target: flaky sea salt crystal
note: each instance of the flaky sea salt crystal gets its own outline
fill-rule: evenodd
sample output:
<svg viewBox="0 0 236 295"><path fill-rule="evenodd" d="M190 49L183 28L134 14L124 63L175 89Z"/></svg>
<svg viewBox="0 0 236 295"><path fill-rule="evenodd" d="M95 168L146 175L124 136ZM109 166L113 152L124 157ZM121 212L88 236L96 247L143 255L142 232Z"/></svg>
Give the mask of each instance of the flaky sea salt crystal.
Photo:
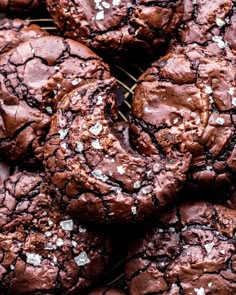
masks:
<svg viewBox="0 0 236 295"><path fill-rule="evenodd" d="M60 225L63 230L68 231L72 231L73 229L74 224L72 219L68 220L65 220L60 222Z"/></svg>
<svg viewBox="0 0 236 295"><path fill-rule="evenodd" d="M84 251L82 252L77 256L74 258L75 261L78 266L83 266L89 263L90 263L90 259L88 257L86 252Z"/></svg>
<svg viewBox="0 0 236 295"><path fill-rule="evenodd" d="M38 254L32 253L26 253L27 260L25 261L28 263L34 266L39 266L41 263L42 256Z"/></svg>

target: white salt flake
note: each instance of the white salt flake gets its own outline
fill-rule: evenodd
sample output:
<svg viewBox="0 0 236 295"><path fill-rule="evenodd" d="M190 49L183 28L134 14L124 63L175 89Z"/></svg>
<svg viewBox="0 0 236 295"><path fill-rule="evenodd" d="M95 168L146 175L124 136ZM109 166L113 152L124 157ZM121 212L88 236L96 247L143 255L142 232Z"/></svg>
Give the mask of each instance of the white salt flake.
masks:
<svg viewBox="0 0 236 295"><path fill-rule="evenodd" d="M92 175L98 179L104 182L106 182L108 178L107 176L103 174L101 170L95 170L91 172Z"/></svg>
<svg viewBox="0 0 236 295"><path fill-rule="evenodd" d="M103 97L99 95L97 98L97 105L101 105L103 102Z"/></svg>
<svg viewBox="0 0 236 295"><path fill-rule="evenodd" d="M56 242L56 245L59 247L63 245L64 243L62 239L60 238L58 238Z"/></svg>
<svg viewBox="0 0 236 295"><path fill-rule="evenodd" d="M235 106L236 106L236 97L233 97L232 100L232 105Z"/></svg>
<svg viewBox="0 0 236 295"><path fill-rule="evenodd" d="M62 143L60 146L65 150L67 149L67 144L66 143Z"/></svg>
<svg viewBox="0 0 236 295"><path fill-rule="evenodd" d="M220 125L224 125L225 121L223 118L218 117L216 120L216 123Z"/></svg>
<svg viewBox="0 0 236 295"><path fill-rule="evenodd" d="M212 285L211 281L209 284L208 282L208 287L211 287Z"/></svg>
<svg viewBox="0 0 236 295"><path fill-rule="evenodd" d="M55 256L53 256L53 260L54 264L57 263L57 257Z"/></svg>
<svg viewBox="0 0 236 295"><path fill-rule="evenodd" d="M227 90L228 94L233 95L234 95L235 89L234 87L230 87L228 91Z"/></svg>
<svg viewBox="0 0 236 295"><path fill-rule="evenodd" d="M75 149L76 152L81 153L82 152L84 147L82 142L77 142L77 145Z"/></svg>
<svg viewBox="0 0 236 295"><path fill-rule="evenodd" d="M141 182L139 181L135 181L137 182L134 182L133 188L137 189L141 187Z"/></svg>
<svg viewBox="0 0 236 295"><path fill-rule="evenodd" d="M102 149L102 146L100 144L99 140L97 139L93 141L92 142L91 144L94 149L99 149L97 150Z"/></svg>
<svg viewBox="0 0 236 295"><path fill-rule="evenodd" d="M219 18L216 18L216 22L217 26L221 27L225 25L225 22Z"/></svg>
<svg viewBox="0 0 236 295"><path fill-rule="evenodd" d="M206 94L212 94L213 92L212 88L210 87L212 86L206 86L205 91Z"/></svg>
<svg viewBox="0 0 236 295"><path fill-rule="evenodd" d="M48 220L48 224L49 226L53 225L53 222L50 220Z"/></svg>
<svg viewBox="0 0 236 295"><path fill-rule="evenodd" d="M39 266L41 263L42 256L38 254L32 253L26 253L27 260L25 261L28 263L34 266Z"/></svg>
<svg viewBox="0 0 236 295"><path fill-rule="evenodd" d="M104 8L109 9L110 7L110 3L103 1L102 4Z"/></svg>
<svg viewBox="0 0 236 295"><path fill-rule="evenodd" d="M46 111L50 114L54 113L53 112L52 108L50 107L46 107Z"/></svg>
<svg viewBox="0 0 236 295"><path fill-rule="evenodd" d="M152 111L147 107L145 107L144 110L146 113L151 113Z"/></svg>
<svg viewBox="0 0 236 295"><path fill-rule="evenodd" d="M60 89L61 89L61 84L57 83L57 88Z"/></svg>
<svg viewBox="0 0 236 295"><path fill-rule="evenodd" d="M180 119L176 118L173 120L173 124L177 124L179 120Z"/></svg>
<svg viewBox="0 0 236 295"><path fill-rule="evenodd" d="M187 99L188 102L192 101L192 98L191 97Z"/></svg>
<svg viewBox="0 0 236 295"><path fill-rule="evenodd" d="M86 228L85 228L80 225L79 228L79 232L82 233L86 232L87 231Z"/></svg>
<svg viewBox="0 0 236 295"><path fill-rule="evenodd" d="M46 231L45 234L46 237L49 237L53 234L49 231Z"/></svg>
<svg viewBox="0 0 236 295"><path fill-rule="evenodd" d="M225 49L223 48L227 47L227 42L224 42L221 36L213 36L212 39L215 43L216 42L218 47L222 49Z"/></svg>
<svg viewBox="0 0 236 295"><path fill-rule="evenodd" d="M103 127L98 121L94 126L90 127L89 131L94 135L100 135L98 134L102 131Z"/></svg>
<svg viewBox="0 0 236 295"><path fill-rule="evenodd" d="M212 105L214 102L214 100L212 96L209 96L209 100Z"/></svg>
<svg viewBox="0 0 236 295"><path fill-rule="evenodd" d="M118 173L122 175L125 173L125 168L122 166L118 166L117 169Z"/></svg>
<svg viewBox="0 0 236 295"><path fill-rule="evenodd" d="M70 83L74 86L78 85L81 81L81 79L79 78L74 80Z"/></svg>
<svg viewBox="0 0 236 295"><path fill-rule="evenodd" d="M55 71L56 70L59 70L61 68L59 67L61 66L58 65L54 66Z"/></svg>
<svg viewBox="0 0 236 295"><path fill-rule="evenodd" d="M132 3L128 3L127 6L127 8L131 8L133 6Z"/></svg>
<svg viewBox="0 0 236 295"><path fill-rule="evenodd" d="M220 250L220 253L224 255L225 254L225 250Z"/></svg>
<svg viewBox="0 0 236 295"><path fill-rule="evenodd" d="M137 208L134 206L132 206L131 209L132 214L135 215L137 214Z"/></svg>
<svg viewBox="0 0 236 295"><path fill-rule="evenodd" d="M67 127L66 129L62 129L58 131L60 139L62 140L65 139L65 138L68 133L69 129Z"/></svg>
<svg viewBox="0 0 236 295"><path fill-rule="evenodd" d="M76 263L79 267L82 266L86 265L86 264L90 263L90 259L88 257L86 252L84 251L82 252L77 256L74 258L74 259Z"/></svg>
<svg viewBox="0 0 236 295"><path fill-rule="evenodd" d="M63 230L68 231L72 231L73 229L74 224L72 219L68 220L65 220L60 222L60 225Z"/></svg>
<svg viewBox="0 0 236 295"><path fill-rule="evenodd" d="M211 252L213 247L214 247L214 243L212 242L210 243L208 243L204 245L205 248L208 253L210 253Z"/></svg>
<svg viewBox="0 0 236 295"><path fill-rule="evenodd" d="M199 288L198 290L198 288L194 288L194 292L195 291L197 295L205 295L205 291L203 287Z"/></svg>
<svg viewBox="0 0 236 295"><path fill-rule="evenodd" d="M207 167L206 165L206 169L209 171L211 171L213 167L208 165Z"/></svg>
<svg viewBox="0 0 236 295"><path fill-rule="evenodd" d="M72 246L75 247L77 246L77 242L73 240L72 242Z"/></svg>
<svg viewBox="0 0 236 295"><path fill-rule="evenodd" d="M121 0L113 0L112 3L115 7L116 6L120 5Z"/></svg>
<svg viewBox="0 0 236 295"><path fill-rule="evenodd" d="M96 15L96 20L103 20L104 18L104 11L103 10L99 11Z"/></svg>

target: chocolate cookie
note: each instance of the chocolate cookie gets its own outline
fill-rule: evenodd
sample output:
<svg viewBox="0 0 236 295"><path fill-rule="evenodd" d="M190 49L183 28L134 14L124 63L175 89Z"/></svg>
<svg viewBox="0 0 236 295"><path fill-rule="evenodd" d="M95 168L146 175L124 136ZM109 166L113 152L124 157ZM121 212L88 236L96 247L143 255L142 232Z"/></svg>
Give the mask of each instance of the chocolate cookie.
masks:
<svg viewBox="0 0 236 295"><path fill-rule="evenodd" d="M156 50L165 44L178 26L181 20L183 13L183 0L171 1L155 1L151 2L146 0L136 1L125 0L91 1L53 0L47 0L47 6L54 22L63 35L79 41L104 54L108 54L114 58L125 58L127 53L130 57L143 53L142 58L150 58L152 54L157 54Z"/></svg>
<svg viewBox="0 0 236 295"><path fill-rule="evenodd" d="M236 12L236 2L233 0L221 0L213 1L197 0L193 1L189 0L184 0L185 11L184 13L183 20L178 31L177 38L179 43L183 46L195 43L205 47L209 54L214 55L224 55L232 58L232 52L236 54Z"/></svg>
<svg viewBox="0 0 236 295"><path fill-rule="evenodd" d="M92 51L81 44L71 40L65 40L59 37L50 36L46 36L22 43L14 49L5 54L0 60L0 81L1 85L0 90L1 103L0 108L0 154L11 160L24 160L25 156L32 158L36 157L40 159L40 142L47 130L54 107L64 94L79 86L94 80L106 78L110 77L108 66L96 55Z"/></svg>
<svg viewBox="0 0 236 295"><path fill-rule="evenodd" d="M0 294L8 295L17 294L80 294L87 288L106 270L112 254L110 237L105 233L100 233L81 225L59 209L54 197L49 195L46 190L45 179L44 175L29 173L17 173L9 178L0 189L0 255L1 259L0 266Z"/></svg>
<svg viewBox="0 0 236 295"><path fill-rule="evenodd" d="M235 239L236 225L236 218L235 211L221 206L208 203L185 203L164 215L159 224L132 245L127 260L125 273L129 289L130 295L160 294L169 295L218 295L216 294L232 295L236 293L236 243Z"/></svg>
<svg viewBox="0 0 236 295"><path fill-rule="evenodd" d="M40 8L44 6L46 1L47 0L1 0L0 5L0 12L1 10L7 13L11 12L12 13L20 12L23 13L28 13L32 11Z"/></svg>
<svg viewBox="0 0 236 295"><path fill-rule="evenodd" d="M4 20L0 20L0 54L4 53L12 49L21 43L30 40L44 36L46 36L49 34L47 32L43 30L38 26L34 24L30 24L30 22L25 20L15 19L14 20L10 19L2 19Z"/></svg>
<svg viewBox="0 0 236 295"><path fill-rule="evenodd" d="M133 141L136 147L144 153L150 155L167 152L176 149L183 153L187 151L193 155L188 183L196 189L203 189L213 188L217 191L220 187L227 187L235 176L236 170L236 162L235 158L236 152L236 121L235 68L232 62L223 58L209 57L201 47L189 45L175 53L169 53L151 66L139 79L132 103L132 109L133 121L131 125L131 130Z"/></svg>
<svg viewBox="0 0 236 295"><path fill-rule="evenodd" d="M122 291L117 289L106 287L102 288L99 288L92 291L87 294L88 295L124 295L127 294Z"/></svg>
<svg viewBox="0 0 236 295"><path fill-rule="evenodd" d="M60 203L66 205L66 210L81 220L88 222L108 223L115 222L125 223L144 220L173 200L176 194L184 184L185 174L189 167L190 155L180 156L174 153L162 159L158 155L152 158L142 157L133 151L127 142L121 141L122 136L117 136L113 130L112 115L115 116L115 101L114 80L103 80L80 87L65 96L59 105L57 113L53 116L50 130L47 137L44 152L46 171L52 186L56 189Z"/></svg>

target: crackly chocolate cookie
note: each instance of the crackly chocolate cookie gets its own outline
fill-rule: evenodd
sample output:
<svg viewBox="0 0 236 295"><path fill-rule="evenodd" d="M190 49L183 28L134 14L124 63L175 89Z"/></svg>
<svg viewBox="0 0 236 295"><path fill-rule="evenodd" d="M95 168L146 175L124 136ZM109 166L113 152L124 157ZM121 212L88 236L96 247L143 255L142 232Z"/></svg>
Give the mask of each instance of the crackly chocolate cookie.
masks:
<svg viewBox="0 0 236 295"><path fill-rule="evenodd" d="M19 12L24 13L28 13L34 10L39 9L45 5L46 0L1 0L0 3L0 11L6 12L7 13L11 12L12 13Z"/></svg>
<svg viewBox="0 0 236 295"><path fill-rule="evenodd" d="M0 20L0 54L4 53L12 49L21 43L30 40L44 36L48 35L48 33L40 28L40 27L34 24L30 24L30 22L25 20L15 19L14 20L10 19L2 19L4 20Z"/></svg>
<svg viewBox="0 0 236 295"><path fill-rule="evenodd" d="M194 46L189 46L181 49L178 53L169 53L154 64L139 79L132 103L132 109L133 121L131 125L131 132L134 143L142 152L150 155L175 149L184 153L188 151L193 155L188 183L193 185L195 189L205 188L218 189L229 185L236 173L236 99L236 83L235 78L236 72L233 63L226 59L207 56L204 49Z"/></svg>
<svg viewBox="0 0 236 295"><path fill-rule="evenodd" d="M171 202L183 184L190 160L190 155L180 156L174 153L162 159L158 155L152 158L142 157L133 151L127 142L120 140L122 136L117 136L113 128L111 119L115 112L114 80L103 80L80 87L65 96L59 105L57 112L52 118L51 126L46 141L44 152L46 170L52 186L56 189L61 204L65 204L66 210L81 220L89 222L101 222L105 223L116 222L127 222L140 221L151 216L157 210Z"/></svg>
<svg viewBox="0 0 236 295"><path fill-rule="evenodd" d="M159 224L130 246L130 251L126 265L125 273L129 289L130 295L160 294L171 295L232 295L236 293L236 241L235 237L236 227L236 218L235 211L222 206L204 203L186 203L163 215Z"/></svg>
<svg viewBox="0 0 236 295"><path fill-rule="evenodd" d="M149 1L143 0L139 1L121 0L112 0L104 1L100 0L78 1L47 0L48 9L56 25L63 34L68 37L79 41L102 53L107 53L113 57L125 58L127 53L132 57L137 54L144 53L143 59L148 58L157 53L157 48L159 48L169 40L170 36L179 24L183 13L183 0L171 1Z"/></svg>
<svg viewBox="0 0 236 295"><path fill-rule="evenodd" d="M109 70L107 65L103 63L101 59L90 50L81 44L71 40L65 40L59 37L50 36L46 36L22 43L18 46L4 55L0 60L0 132L0 154L11 160L22 160L25 156L33 157L37 154L40 159L39 142L45 133L50 120L50 116L57 101L66 93L79 86L92 81L109 77Z"/></svg>
<svg viewBox="0 0 236 295"><path fill-rule="evenodd" d="M212 55L224 55L233 58L232 52L234 55L236 52L236 2L233 0L219 0L215 1L197 0L184 0L184 16L177 35L178 42L183 46L195 43L205 47L208 53Z"/></svg>
<svg viewBox="0 0 236 295"><path fill-rule="evenodd" d="M102 287L104 288L99 288L92 291L87 294L88 295L125 295L126 293L120 290L108 287Z"/></svg>
<svg viewBox="0 0 236 295"><path fill-rule="evenodd" d="M17 294L79 294L88 287L104 272L110 261L112 251L111 246L111 241L108 234L104 233L99 233L91 229L84 227L60 210L53 196L52 197L46 192L45 178L44 174L25 173L16 173L5 181L0 191L0 294L8 295Z"/></svg>

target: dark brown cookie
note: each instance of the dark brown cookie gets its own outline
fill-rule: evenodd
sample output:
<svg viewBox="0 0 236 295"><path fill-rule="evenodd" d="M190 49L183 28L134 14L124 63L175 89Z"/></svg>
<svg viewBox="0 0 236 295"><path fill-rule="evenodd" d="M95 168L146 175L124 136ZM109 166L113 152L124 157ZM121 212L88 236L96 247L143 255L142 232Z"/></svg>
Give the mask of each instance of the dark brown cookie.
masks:
<svg viewBox="0 0 236 295"><path fill-rule="evenodd" d="M4 53L12 49L21 43L30 40L44 36L47 36L48 34L46 31L42 30L39 26L32 24L30 26L30 22L25 20L15 19L14 20L10 19L2 19L4 20L0 20L0 54Z"/></svg>
<svg viewBox="0 0 236 295"><path fill-rule="evenodd" d="M236 171L236 111L235 67L229 60L222 58L208 57L204 49L190 45L180 50L176 53L169 53L154 64L139 79L132 103L133 122L131 126L132 137L135 145L144 153L150 155L175 149L183 153L187 151L193 155L189 177L189 184L193 185L195 189L209 188L217 190L221 187L227 187L235 175Z"/></svg>
<svg viewBox="0 0 236 295"><path fill-rule="evenodd" d="M158 155L152 158L142 157L133 151L127 142L121 141L122 136L117 136L113 130L112 115L115 111L114 80L105 80L92 83L78 88L65 96L59 105L57 113L53 116L50 130L47 137L44 152L46 170L52 186L56 188L61 204L65 204L67 211L74 215L81 220L89 222L108 223L114 222L127 223L141 221L151 216L158 210L173 200L185 181L185 174L189 167L190 155L180 157L174 153L162 159Z"/></svg>
<svg viewBox="0 0 236 295"><path fill-rule="evenodd" d="M232 53L236 54L236 12L236 4L235 0L219 0L215 1L197 0L193 1L189 0L184 0L185 10L182 23L178 31L177 38L179 43L184 46L195 43L205 47L208 53L212 55L224 55L233 58Z"/></svg>
<svg viewBox="0 0 236 295"><path fill-rule="evenodd" d="M7 13L11 12L12 13L20 12L23 13L28 13L35 10L42 8L45 4L46 0L1 0L0 3L0 11L3 11Z"/></svg>
<svg viewBox="0 0 236 295"><path fill-rule="evenodd" d="M134 56L143 53L142 58L145 59L150 58L152 54L157 54L156 50L165 44L178 26L181 20L183 13L183 0L171 1L150 1L144 0L138 1L122 0L94 1L90 0L86 1L58 0L47 0L48 9L55 23L64 36L77 40L104 54L108 54L114 58L124 58L128 56Z"/></svg>
<svg viewBox="0 0 236 295"><path fill-rule="evenodd" d="M0 189L0 294L8 295L17 294L80 294L94 282L106 269L111 258L112 251L110 237L105 233L100 233L81 225L59 209L54 197L49 195L45 189L45 176L31 173L24 173L17 173L9 178Z"/></svg>
<svg viewBox="0 0 236 295"><path fill-rule="evenodd" d="M186 203L164 214L159 224L147 233L130 247L125 273L129 289L130 295L144 295L153 294L176 295L234 295L236 292L236 240L235 236L236 228L236 216L235 211L219 205L215 205L208 203Z"/></svg>
<svg viewBox="0 0 236 295"><path fill-rule="evenodd" d="M0 154L11 160L24 160L25 157L35 157L40 158L41 151L39 147L39 143L50 122L50 116L57 101L66 93L79 86L94 80L106 78L110 77L108 66L96 55L92 51L81 44L71 40L65 40L59 37L50 36L46 36L22 43L14 49L5 54L0 60L0 81L1 85L0 90L1 103L0 108Z"/></svg>
<svg viewBox="0 0 236 295"><path fill-rule="evenodd" d="M112 288L106 287L102 287L104 288L99 288L92 291L87 294L88 295L125 295L126 293L120 290Z"/></svg>

